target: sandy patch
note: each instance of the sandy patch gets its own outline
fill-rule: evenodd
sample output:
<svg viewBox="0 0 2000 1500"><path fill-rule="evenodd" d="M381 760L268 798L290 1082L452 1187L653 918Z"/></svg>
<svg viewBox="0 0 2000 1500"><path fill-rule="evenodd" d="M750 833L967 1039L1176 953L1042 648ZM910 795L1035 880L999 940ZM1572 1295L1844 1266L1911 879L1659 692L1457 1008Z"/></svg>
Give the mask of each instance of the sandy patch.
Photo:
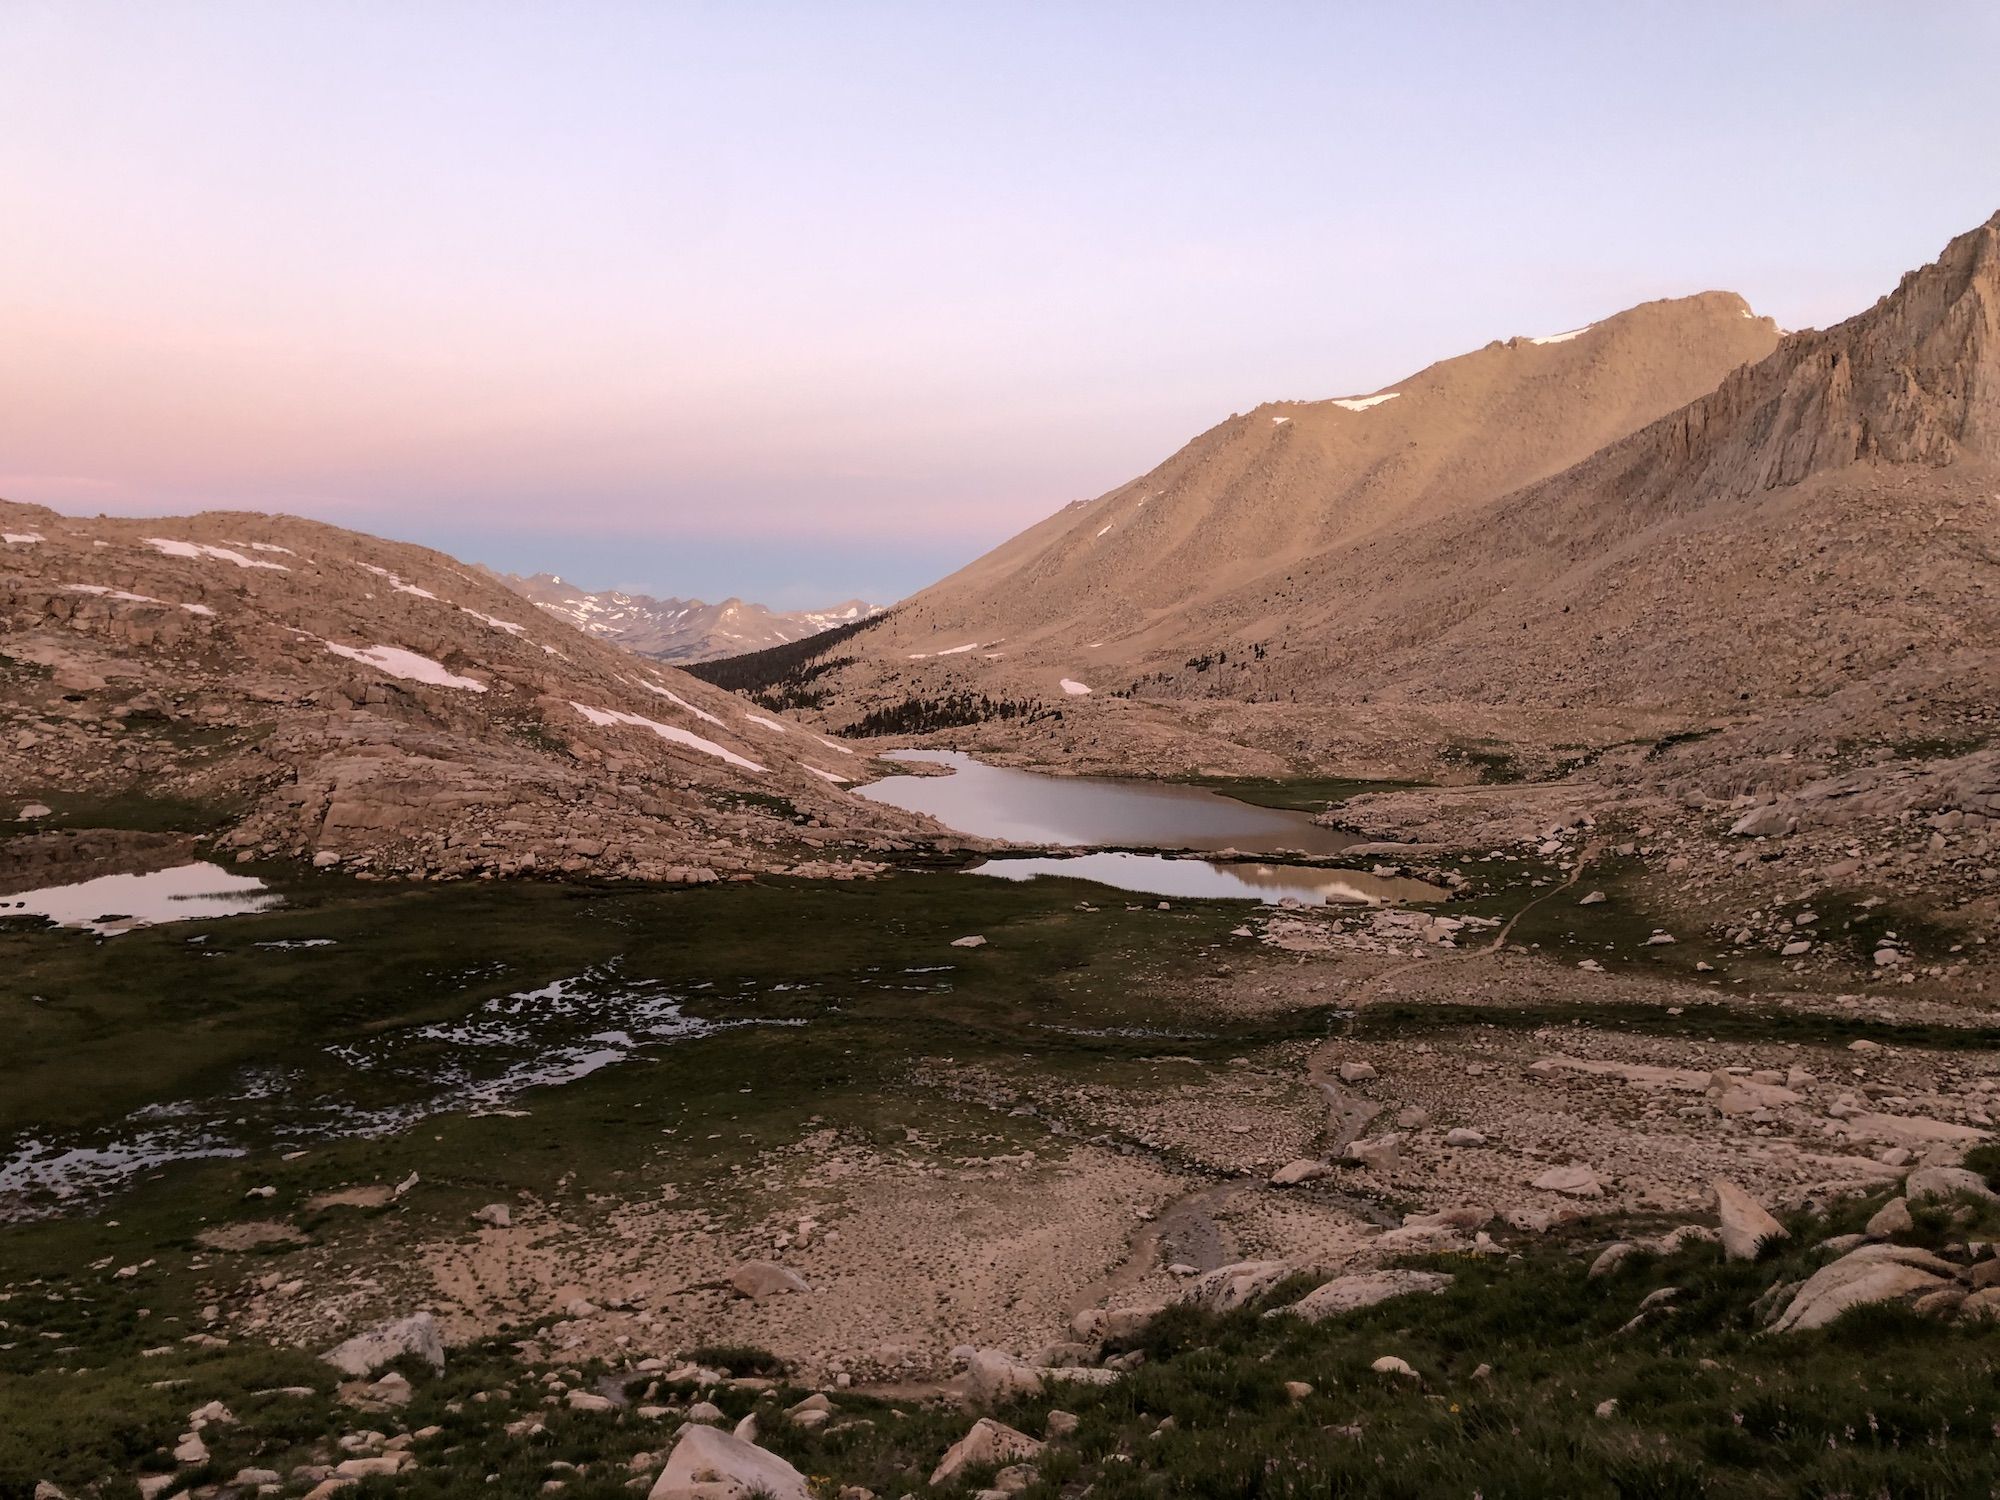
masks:
<svg viewBox="0 0 2000 1500"><path fill-rule="evenodd" d="M203 1230L194 1237L205 1248L223 1251L248 1251L275 1244L304 1244L308 1242L304 1234L289 1223L270 1220L252 1220Z"/></svg>
<svg viewBox="0 0 2000 1500"><path fill-rule="evenodd" d="M374 1184L341 1189L316 1195L309 1199L305 1205L307 1212L318 1212L329 1208L342 1206L369 1209L383 1207L396 1197L394 1186L383 1184Z"/></svg>

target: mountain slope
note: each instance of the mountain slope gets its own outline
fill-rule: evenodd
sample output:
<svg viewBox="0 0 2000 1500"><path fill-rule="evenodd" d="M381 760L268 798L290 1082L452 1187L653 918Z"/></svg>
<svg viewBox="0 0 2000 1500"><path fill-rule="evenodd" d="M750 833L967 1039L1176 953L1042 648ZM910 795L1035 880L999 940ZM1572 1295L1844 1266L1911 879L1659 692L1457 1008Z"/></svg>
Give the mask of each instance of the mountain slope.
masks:
<svg viewBox="0 0 2000 1500"><path fill-rule="evenodd" d="M1323 650L1313 670L1415 694L1704 703L1826 694L1859 677L1959 649L1985 654L2000 646L2000 592L1993 588L2000 515L1992 497L2000 452L2000 216L1961 237L1872 308L1832 328L1789 335L1765 361L1735 372L1714 391L1561 474L1507 496L1481 517L1453 516L1350 550L1317 583L1349 601L1355 628Z"/></svg>
<svg viewBox="0 0 2000 1500"><path fill-rule="evenodd" d="M583 634L444 555L294 518L235 513L137 521L77 518L0 502L0 691L12 720L0 749L0 822L15 821L10 857L63 844L48 828L194 829L249 857L305 857L362 870L444 876L546 869L671 879L816 862L825 845L881 842L913 825L842 789L864 763L850 749Z"/></svg>
<svg viewBox="0 0 2000 1500"><path fill-rule="evenodd" d="M668 662L706 661L788 643L881 612L881 607L854 598L818 611L780 612L732 597L717 604L612 591L585 591L553 574L518 575L498 572L490 576L541 608L588 633L639 654Z"/></svg>
<svg viewBox="0 0 2000 1500"><path fill-rule="evenodd" d="M1005 639L1004 653L1090 650L1094 660L1127 666L1210 650L1236 632L1263 632L1301 602L1286 580L1315 558L1374 534L1468 511L1571 464L1714 387L1729 370L1770 352L1777 331L1730 293L1709 294L1634 308L1581 330L1538 340L1513 339L1434 365L1373 396L1266 404L1212 428L1150 473L1094 501L1074 505L908 601L876 639L907 655Z"/></svg>
<svg viewBox="0 0 2000 1500"><path fill-rule="evenodd" d="M1359 735L1420 776L1440 744L1465 737L1575 749L1749 713L1792 713L1863 683L1872 726L1922 738L2000 682L2000 505L2000 217L1962 237L1869 310L1831 329L1779 335L1722 293L1635 309L1554 344L1494 345L1401 382L1392 400L1262 408L1216 427L1141 481L1052 518L903 605L860 644L872 655L824 675L831 724L852 724L874 708L968 692L1059 705L1064 720L980 729L985 747L1035 759L1081 757L1102 770L1130 764L1324 764ZM1929 716L1918 729L1896 705L1915 691ZM1647 417L1592 450L1576 451L1635 414Z"/></svg>

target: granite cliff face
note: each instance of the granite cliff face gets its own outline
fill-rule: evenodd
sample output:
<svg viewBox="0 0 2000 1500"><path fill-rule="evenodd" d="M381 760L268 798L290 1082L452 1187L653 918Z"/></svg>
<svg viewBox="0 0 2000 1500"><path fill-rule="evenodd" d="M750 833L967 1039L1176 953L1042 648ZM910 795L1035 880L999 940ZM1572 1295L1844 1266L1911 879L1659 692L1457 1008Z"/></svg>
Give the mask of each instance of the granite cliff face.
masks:
<svg viewBox="0 0 2000 1500"><path fill-rule="evenodd" d="M1911 273L1873 308L1828 330L1791 334L1769 358L1732 374L1719 388L1650 431L1625 454L1647 495L1691 500L1777 488L1864 462L1940 468L1963 460L2000 458L2000 215L1951 242L1936 262Z"/></svg>

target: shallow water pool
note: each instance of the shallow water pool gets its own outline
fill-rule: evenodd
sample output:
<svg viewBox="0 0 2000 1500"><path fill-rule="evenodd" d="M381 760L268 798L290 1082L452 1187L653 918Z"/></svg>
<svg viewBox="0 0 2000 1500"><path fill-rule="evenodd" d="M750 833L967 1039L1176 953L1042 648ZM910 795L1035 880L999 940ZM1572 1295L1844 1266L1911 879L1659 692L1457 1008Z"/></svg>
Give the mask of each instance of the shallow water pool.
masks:
<svg viewBox="0 0 2000 1500"><path fill-rule="evenodd" d="M257 878L235 874L211 863L195 862L144 873L109 875L86 881L0 896L0 917L38 917L105 936L160 923L238 915L266 910L283 899Z"/></svg>
<svg viewBox="0 0 2000 1500"><path fill-rule="evenodd" d="M1251 805L1203 788L1162 782L1062 776L988 765L960 751L911 750L891 752L886 758L949 766L948 776L891 776L856 789L861 796L930 816L961 833L1020 843L1222 851L1228 849L1253 854L1329 855L1358 841L1354 836L1318 825L1302 812Z"/></svg>
<svg viewBox="0 0 2000 1500"><path fill-rule="evenodd" d="M1103 852L1079 856L986 860L967 872L1017 881L1051 876L1082 879L1132 892L1192 899L1243 899L1274 903L1290 897L1308 905L1415 903L1445 900L1447 892L1424 881L1402 877L1380 877L1360 871L1285 864L1229 863L1120 852Z"/></svg>

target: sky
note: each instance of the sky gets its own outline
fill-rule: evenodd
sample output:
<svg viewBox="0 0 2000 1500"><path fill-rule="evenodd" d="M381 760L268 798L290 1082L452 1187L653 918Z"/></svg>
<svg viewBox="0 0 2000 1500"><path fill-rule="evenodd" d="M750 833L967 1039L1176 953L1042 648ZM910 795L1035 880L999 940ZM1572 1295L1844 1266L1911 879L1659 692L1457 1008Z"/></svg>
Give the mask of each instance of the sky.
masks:
<svg viewBox="0 0 2000 1500"><path fill-rule="evenodd" d="M1647 298L1725 287L1791 329L1850 316L2000 206L2000 6L1745 0L1722 3L931 3L422 0L5 0L0 5L0 496L86 514L282 509L592 586L799 606L906 595L1050 512L1141 474L1199 431L1258 402L1365 392L1490 339L1571 328Z"/></svg>

